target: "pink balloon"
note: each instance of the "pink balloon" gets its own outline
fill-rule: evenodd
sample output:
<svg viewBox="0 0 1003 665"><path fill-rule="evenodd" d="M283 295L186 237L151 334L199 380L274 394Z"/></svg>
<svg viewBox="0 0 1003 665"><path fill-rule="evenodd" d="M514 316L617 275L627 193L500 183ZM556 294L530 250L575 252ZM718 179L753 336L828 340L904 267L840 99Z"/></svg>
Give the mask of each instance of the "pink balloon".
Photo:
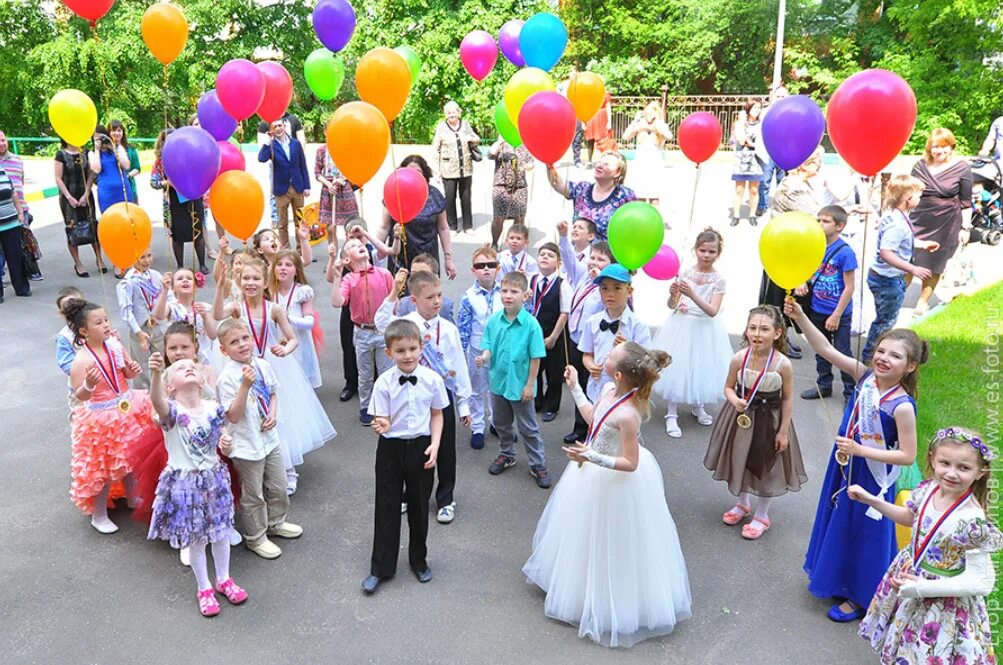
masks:
<svg viewBox="0 0 1003 665"><path fill-rule="evenodd" d="M498 48L493 36L488 32L481 30L475 30L467 34L462 41L460 47L460 56L462 64L474 80L480 81L487 77L496 63L498 55Z"/></svg>
<svg viewBox="0 0 1003 665"><path fill-rule="evenodd" d="M239 121L247 119L256 113L264 98L265 92L265 77L252 61L244 59L234 59L223 65L218 72L216 83L217 96L221 105L230 116Z"/></svg>
<svg viewBox="0 0 1003 665"><path fill-rule="evenodd" d="M246 166L245 158L240 148L229 141L217 141L221 157L219 174L233 170L237 170L244 171Z"/></svg>
<svg viewBox="0 0 1003 665"><path fill-rule="evenodd" d="M645 273L651 277L658 280L670 280L676 277L679 271L680 265L680 261L678 256L674 250L670 246L662 245L658 250L653 258L648 261L642 268Z"/></svg>

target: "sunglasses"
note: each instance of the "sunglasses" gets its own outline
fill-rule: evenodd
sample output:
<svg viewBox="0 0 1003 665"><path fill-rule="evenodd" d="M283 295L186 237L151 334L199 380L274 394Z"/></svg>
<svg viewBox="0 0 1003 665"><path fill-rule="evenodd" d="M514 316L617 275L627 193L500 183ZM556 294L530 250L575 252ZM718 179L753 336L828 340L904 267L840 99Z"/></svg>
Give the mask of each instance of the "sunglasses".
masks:
<svg viewBox="0 0 1003 665"><path fill-rule="evenodd" d="M494 269L498 267L498 262L477 262L472 264L475 270L490 269Z"/></svg>

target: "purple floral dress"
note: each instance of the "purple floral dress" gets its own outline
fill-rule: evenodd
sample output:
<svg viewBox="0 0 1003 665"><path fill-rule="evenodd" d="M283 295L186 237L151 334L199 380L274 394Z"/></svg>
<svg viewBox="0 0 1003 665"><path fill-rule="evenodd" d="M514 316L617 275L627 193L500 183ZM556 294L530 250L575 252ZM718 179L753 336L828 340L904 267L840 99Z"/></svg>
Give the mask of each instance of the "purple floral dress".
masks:
<svg viewBox="0 0 1003 665"><path fill-rule="evenodd" d="M608 226L613 213L623 204L637 200L637 196L633 190L623 185L616 186L608 197L601 201L595 201L592 196L594 183L588 182L576 182L568 184L568 198L573 201L575 218L582 218L591 220L597 226L596 241L604 241L608 240Z"/></svg>
<svg viewBox="0 0 1003 665"><path fill-rule="evenodd" d="M889 582L890 578L912 562L912 544L899 551L879 585L859 630L860 637L868 640L884 665L996 665L985 597L960 597L900 598ZM1003 534L987 520L984 512L972 498L949 516L936 535L921 566L920 575L924 580L959 574L964 569L966 550L977 549L993 551L1003 546ZM906 505L914 515L918 513L925 499L936 484L929 480L920 484L911 494ZM920 525L914 525L922 539L940 516L939 512L931 514L932 501Z"/></svg>

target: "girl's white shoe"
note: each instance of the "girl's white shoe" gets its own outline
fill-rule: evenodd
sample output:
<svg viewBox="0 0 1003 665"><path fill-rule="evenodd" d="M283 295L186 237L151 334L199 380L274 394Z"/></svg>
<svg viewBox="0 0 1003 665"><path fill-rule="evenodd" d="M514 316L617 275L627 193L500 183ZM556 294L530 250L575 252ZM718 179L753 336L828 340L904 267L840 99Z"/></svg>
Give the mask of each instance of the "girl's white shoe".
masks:
<svg viewBox="0 0 1003 665"><path fill-rule="evenodd" d="M705 426L710 426L714 423L712 416L706 412L702 405L692 409L692 414L697 420L700 425Z"/></svg>
<svg viewBox="0 0 1003 665"><path fill-rule="evenodd" d="M190 559L190 548L186 546L180 549L179 556L181 564L189 568L191 564Z"/></svg>
<svg viewBox="0 0 1003 665"><path fill-rule="evenodd" d="M678 420L677 416L666 416L666 433L669 437L676 438L681 438L682 432L678 424Z"/></svg>

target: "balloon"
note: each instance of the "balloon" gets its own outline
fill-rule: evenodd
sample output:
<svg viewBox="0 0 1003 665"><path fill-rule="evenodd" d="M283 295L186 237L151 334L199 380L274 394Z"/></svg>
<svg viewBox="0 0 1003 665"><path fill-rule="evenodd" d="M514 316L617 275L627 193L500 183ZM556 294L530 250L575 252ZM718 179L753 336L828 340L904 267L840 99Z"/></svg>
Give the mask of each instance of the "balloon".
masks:
<svg viewBox="0 0 1003 665"><path fill-rule="evenodd" d="M599 75L589 72L580 72L571 79L568 87L567 96L573 107L577 118L583 122L589 122L600 108L606 93L604 81Z"/></svg>
<svg viewBox="0 0 1003 665"><path fill-rule="evenodd" d="M611 216L608 231L608 241L616 261L629 270L636 270L650 261L658 253L664 238L664 224L658 209L646 202L632 201L620 206Z"/></svg>
<svg viewBox="0 0 1003 665"><path fill-rule="evenodd" d="M499 33L498 42L503 55L507 59L513 64L518 67L523 67L526 63L522 55L519 44L520 34L525 22L516 18L505 23L502 27Z"/></svg>
<svg viewBox="0 0 1003 665"><path fill-rule="evenodd" d="M240 147L235 145L227 140L217 140L217 145L219 149L221 158L220 163L219 173L235 170L244 171L246 166L245 158Z"/></svg>
<svg viewBox="0 0 1003 665"><path fill-rule="evenodd" d="M565 153L571 145L576 129L574 111L569 101L557 92L543 91L535 94L526 101L518 115L518 128L524 144L532 155L546 164L551 165L557 162Z"/></svg>
<svg viewBox="0 0 1003 665"><path fill-rule="evenodd" d="M422 173L415 169L403 167L394 171L385 183L383 193L384 204L391 217L395 220L405 224L415 218L424 208L429 193L428 184Z"/></svg>
<svg viewBox="0 0 1003 665"><path fill-rule="evenodd" d="M226 112L236 120L244 120L252 116L258 109L264 99L265 91L265 81L263 73L251 61L244 59L233 59L222 66L218 73L216 83L216 90L219 101Z"/></svg>
<svg viewBox="0 0 1003 665"><path fill-rule="evenodd" d="M220 103L215 90L209 90L200 97L197 107L197 115L201 128L207 131L218 141L229 139L237 128L237 121L228 114Z"/></svg>
<svg viewBox="0 0 1003 665"><path fill-rule="evenodd" d="M353 34L356 24L356 18L354 10L349 0L320 0L315 7L312 14L312 20L315 32L318 38L323 45L333 52L340 51L346 46Z"/></svg>
<svg viewBox="0 0 1003 665"><path fill-rule="evenodd" d="M699 165L711 157L720 146L722 137L722 128L716 116L708 112L695 112L687 116L680 124L678 131L678 141L680 148L688 159Z"/></svg>
<svg viewBox="0 0 1003 665"><path fill-rule="evenodd" d="M112 205L102 213L97 229L100 246L116 267L125 270L132 266L136 261L150 246L152 238L152 227L149 217L141 207L133 203L123 202Z"/></svg>
<svg viewBox="0 0 1003 665"><path fill-rule="evenodd" d="M97 112L93 101L84 93L75 89L65 89L56 93L49 102L48 115L51 125L58 135L69 144L78 147L84 146L93 136L97 123Z"/></svg>
<svg viewBox="0 0 1003 665"><path fill-rule="evenodd" d="M496 63L498 54L498 48L492 35L484 30L474 30L467 34L462 41L460 47L460 56L461 62L471 77L478 81L482 81L490 72Z"/></svg>
<svg viewBox="0 0 1003 665"><path fill-rule="evenodd" d="M401 55L407 63L411 77L411 82L412 86L417 81L422 63L421 57L416 50L404 44L393 49L393 50Z"/></svg>
<svg viewBox="0 0 1003 665"><path fill-rule="evenodd" d="M826 244L825 236L821 226L815 218L803 212L791 211L772 218L763 229L759 244L759 251L762 264L770 279L783 289L791 290L806 282L819 267L824 255Z"/></svg>
<svg viewBox="0 0 1003 665"><path fill-rule="evenodd" d="M509 118L517 121L522 106L529 97L538 92L556 90L553 81L549 74L540 69L529 67L520 70L515 73L506 85L503 98Z"/></svg>
<svg viewBox="0 0 1003 665"><path fill-rule="evenodd" d="M830 139L837 151L856 172L873 177L890 163L901 150L912 133L917 115L916 98L908 83L895 73L880 69L871 69L855 74L844 81L830 99L826 114Z"/></svg>
<svg viewBox="0 0 1003 665"><path fill-rule="evenodd" d="M353 183L361 187L375 175L383 164L390 147L390 130L386 119L377 107L365 102L355 101L340 106L335 112L326 129L326 143L333 161L344 176Z"/></svg>
<svg viewBox="0 0 1003 665"><path fill-rule="evenodd" d="M801 165L817 149L825 130L825 119L819 107L810 97L800 95L780 99L771 105L762 122L762 138L767 151L775 164L785 171L791 170Z"/></svg>
<svg viewBox="0 0 1003 665"><path fill-rule="evenodd" d="M266 122L271 123L281 118L285 113L291 101L293 92L293 86L291 77L287 70L279 63L271 61L264 61L256 65L264 77L265 85L265 92L263 100L256 111L259 117Z"/></svg>
<svg viewBox="0 0 1003 665"><path fill-rule="evenodd" d="M362 100L371 104L381 111L388 122L392 122L399 114L407 100L411 83L411 75L407 62L401 54L385 47L379 47L371 50L362 57L356 68L355 81L359 96Z"/></svg>
<svg viewBox="0 0 1003 665"><path fill-rule="evenodd" d="M171 133L164 142L162 156L164 173L171 184L184 198L191 200L201 197L207 192L220 171L221 159L220 149L212 135L200 127L184 126Z"/></svg>
<svg viewBox="0 0 1003 665"><path fill-rule="evenodd" d="M520 32L519 39L519 47L526 65L548 71L560 60L568 41L568 32L561 19L551 13L538 13L525 22Z"/></svg>
<svg viewBox="0 0 1003 665"><path fill-rule="evenodd" d="M107 14L115 0L64 0L64 4L72 11L79 16L91 22L92 26L98 20Z"/></svg>
<svg viewBox="0 0 1003 665"><path fill-rule="evenodd" d="M513 147L517 147L523 143L518 129L509 117L503 101L499 101L495 108L494 115L495 125L499 133L506 142Z"/></svg>
<svg viewBox="0 0 1003 665"><path fill-rule="evenodd" d="M180 54L184 48L187 40L189 29L188 24L182 11L175 5L164 3L150 5L144 14L141 23L142 37L148 48L155 58L165 65L171 64Z"/></svg>
<svg viewBox="0 0 1003 665"><path fill-rule="evenodd" d="M679 271L680 265L680 260L674 249L667 245L662 245L657 251L655 255L643 267L643 271L648 275L657 280L670 280L676 277Z"/></svg>
<svg viewBox="0 0 1003 665"><path fill-rule="evenodd" d="M232 170L220 174L214 181L209 191L209 202L214 220L222 225L227 232L244 241L253 235L261 221L265 207L265 199L263 190L255 177L243 171Z"/></svg>
<svg viewBox="0 0 1003 665"><path fill-rule="evenodd" d="M304 64L304 75L307 83L311 90L318 99L325 101L333 99L337 94L343 82L345 71L343 60L335 55L329 50L325 48L318 48L309 55Z"/></svg>

